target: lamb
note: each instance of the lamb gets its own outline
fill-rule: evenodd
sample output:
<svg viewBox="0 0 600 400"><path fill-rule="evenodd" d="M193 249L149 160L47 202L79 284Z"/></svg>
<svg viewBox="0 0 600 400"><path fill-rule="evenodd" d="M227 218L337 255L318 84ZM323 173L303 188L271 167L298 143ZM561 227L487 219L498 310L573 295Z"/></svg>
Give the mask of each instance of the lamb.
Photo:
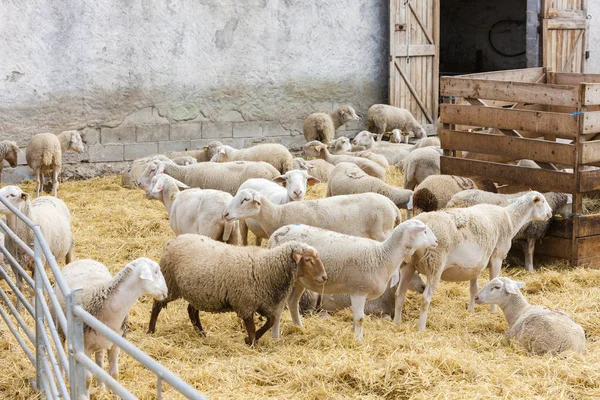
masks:
<svg viewBox="0 0 600 400"><path fill-rule="evenodd" d="M44 179L43 175L47 173L52 173L53 187L52 185L53 194L56 198L59 184L58 180L62 167L62 153L69 150L81 153L85 150L82 139L78 131L65 131L57 135L50 133L41 133L33 136L26 149L26 160L29 166L34 172L36 183L36 196L39 196L44 184Z"/></svg>
<svg viewBox="0 0 600 400"><path fill-rule="evenodd" d="M366 146L367 150L384 156L390 165L395 165L406 157L412 149L412 146L403 144L397 144L385 142L375 142L370 132L366 131L360 131L355 137L352 142L355 145L361 145Z"/></svg>
<svg viewBox="0 0 600 400"><path fill-rule="evenodd" d="M429 176L434 175L439 175L441 171L440 162L441 156L441 152L440 148L428 147L417 148L409 153L407 157L403 161L398 164L398 166L404 173L404 188L407 189L412 190Z"/></svg>
<svg viewBox="0 0 600 400"><path fill-rule="evenodd" d="M339 196L316 200L307 200L279 205L273 203L255 190L245 189L236 194L224 213L225 220L242 219L250 217L256 221L269 237L279 228L286 225L299 223L331 230L350 235L365 237L382 241L390 234L396 224L401 222L400 212L391 200L379 194L373 193L368 193Z"/></svg>
<svg viewBox="0 0 600 400"><path fill-rule="evenodd" d="M354 152L367 150L365 146L356 146L352 145L350 139L344 136L338 138L333 140L328 145L333 149L333 153L335 154L349 152Z"/></svg>
<svg viewBox="0 0 600 400"><path fill-rule="evenodd" d="M475 189L460 192L454 195L448 203L446 208L461 207L469 207L478 204L492 204L502 206L508 205L511 200L526 194L526 192L511 194L496 194ZM523 249L525 267L528 271L533 272L533 258L536 242L545 236L545 234L550 225L550 220L546 221L535 221L525 225L514 237L513 241L521 244ZM567 194L552 192L544 193L545 198L551 208L553 215L557 214L568 202L568 198Z"/></svg>
<svg viewBox="0 0 600 400"><path fill-rule="evenodd" d="M302 241L315 247L321 256L328 279L323 285L299 278L288 300L288 304L293 322L302 327L299 310L299 301L305 289L328 294L350 294L354 318L354 328L355 338L360 341L363 335L362 329L366 301L375 299L382 295L405 258L409 257L416 251L436 248L438 240L423 222L410 220L397 226L384 242L352 236L304 225L291 225L282 227L274 233L269 241L269 247L278 246L289 241ZM278 321L274 323L273 336L277 335Z"/></svg>
<svg viewBox="0 0 600 400"><path fill-rule="evenodd" d="M232 199L231 195L222 191L206 189L191 189L186 185L165 174L161 174L153 177L147 193L148 198L162 201L167 211L173 232L177 235L192 233L204 235L212 239L237 245L239 239L238 222L225 221L222 216L226 207ZM180 193L179 188L188 189Z"/></svg>
<svg viewBox="0 0 600 400"><path fill-rule="evenodd" d="M332 155L324 144L318 141L311 141L304 145L303 150L306 155L320 158L334 165L336 165L341 162L347 162L355 164L361 168L367 174L381 179L385 179L385 169L376 163L370 160L364 158L347 155Z"/></svg>
<svg viewBox="0 0 600 400"><path fill-rule="evenodd" d="M221 141L212 140L205 146L201 149L171 152L165 154L168 158L173 159L181 157L185 157L190 156L195 158L197 162L208 162L216 153L217 148L223 145Z"/></svg>
<svg viewBox="0 0 600 400"><path fill-rule="evenodd" d="M358 166L348 163L340 163L333 169L328 182L326 197L372 192L380 194L388 198L399 208L407 208L407 205L413 193L412 191L394 187L385 183L379 179L368 175L361 170Z"/></svg>
<svg viewBox="0 0 600 400"><path fill-rule="evenodd" d="M431 136L433 137L426 137L417 141L413 146L412 145L411 151L419 148L432 147L440 148L441 147L441 143L438 137Z"/></svg>
<svg viewBox="0 0 600 400"><path fill-rule="evenodd" d="M141 176L150 162L157 160L157 161L172 162L172 160L167 157L163 155L157 155L155 156L151 156L145 157L132 161L128 168L122 175L122 186L130 189L134 189L139 187L139 180Z"/></svg>
<svg viewBox="0 0 600 400"><path fill-rule="evenodd" d="M177 165L184 166L191 165L197 163L197 159L191 156L180 156L182 157L177 157L171 160Z"/></svg>
<svg viewBox="0 0 600 400"><path fill-rule="evenodd" d="M348 105L341 105L339 108L328 114L326 113L314 113L308 116L304 121L303 130L304 136L307 142L318 140L328 145L335 137L335 133L338 128L350 121L358 121L359 119L354 109Z"/></svg>
<svg viewBox="0 0 600 400"><path fill-rule="evenodd" d="M518 341L527 351L537 355L550 354L556 354L567 351L581 353L585 351L586 342L585 333L582 327L578 324L566 313L541 306L531 306L518 289L524 285L522 282L516 282L508 278L498 278L492 280L480 290L475 299L476 304L498 304L503 311L508 324L507 337Z"/></svg>
<svg viewBox="0 0 600 400"><path fill-rule="evenodd" d="M228 193L234 195L242 183L251 178L259 178L272 179L280 175L278 171L268 163L262 162L248 162L242 161L222 163L199 163L188 166L179 166L173 165L160 161L153 161L147 165L146 169L140 178L139 183L142 188L147 189L153 176L164 173L191 187L206 189L220 190Z"/></svg>
<svg viewBox="0 0 600 400"><path fill-rule="evenodd" d="M0 142L0 185L1 183L1 177L4 166L2 161L7 161L11 168L16 168L18 164L18 155L21 151L20 149L14 141L5 140Z"/></svg>
<svg viewBox="0 0 600 400"><path fill-rule="evenodd" d="M375 104L368 109L367 116L367 129L368 131L377 133L379 142L385 133L395 128L413 135L417 138L423 138L427 136L425 131L408 110L383 104Z"/></svg>
<svg viewBox="0 0 600 400"><path fill-rule="evenodd" d="M61 273L69 288L82 288L74 293L77 300L86 311L98 319L118 334L125 336L128 329L128 313L139 297L149 295L155 299L164 300L167 296L167 287L159 266L156 262L146 258L138 258L125 266L122 270L113 277L108 270L102 263L89 259L79 260L65 266ZM118 379L119 372L118 365L118 357L120 349L103 336L99 335L90 327L84 324L84 353L89 356L94 352L96 362L99 367L103 369L104 351L108 351L109 373L113 378ZM56 289L57 299L65 312L65 300L61 291ZM88 390L91 383L92 373L86 369L86 383ZM57 323L63 344L66 338L65 334ZM98 381L98 386L103 386L102 382ZM53 310L51 314L56 315Z"/></svg>
<svg viewBox="0 0 600 400"><path fill-rule="evenodd" d="M426 224L438 239L440 244L437 248L424 251L417 250L410 260L406 261L402 273L402 279L396 293L396 305L394 322L400 325L402 318L402 308L409 281L416 270L428 279L423 297L419 322L419 330L425 329L428 310L433 294L441 279L454 282L469 281L471 297L468 308L470 312L474 312L474 299L478 290L477 283L478 277L484 268L489 268L490 280L499 275L501 264L511 247L512 239L523 226L531 221L541 221L549 219L552 215L552 210L541 193L533 191L517 199L506 207L482 204L462 209L451 209L421 214L413 218ZM496 311L492 305L492 312Z"/></svg>
<svg viewBox="0 0 600 400"><path fill-rule="evenodd" d="M275 204L284 204L290 202L303 200L307 189L308 184L314 185L321 181L309 175L303 170L291 170L282 175L277 177L270 181L260 178L254 179L250 179L243 183L238 190L252 189L262 194ZM254 233L256 239L255 244L260 247L262 239L268 239L268 236L256 221L250 218L248 218L240 221L240 232L242 239L242 244L246 246L248 242L247 237L248 229ZM222 211L219 215L223 215ZM282 183L285 187L281 186Z"/></svg>
<svg viewBox="0 0 600 400"><path fill-rule="evenodd" d="M283 175L288 171L293 169L293 157L287 148L281 144L273 143L260 144L246 149L236 150L230 146L224 145L217 148L216 154L212 157L210 161L224 163L222 162L241 161L263 161L269 163Z"/></svg>
<svg viewBox="0 0 600 400"><path fill-rule="evenodd" d="M495 193L497 192L495 185L487 179L474 177L468 178L450 175L432 175L427 177L414 189L413 204L415 215L421 212L427 212L445 208L453 195L461 191L471 189L480 189Z"/></svg>
<svg viewBox="0 0 600 400"><path fill-rule="evenodd" d="M23 192L19 187L10 185L0 189L0 195L4 198L34 223L40 226L42 233L55 259L59 261L64 259L67 264L71 262L73 257L74 242L71 227L71 218L69 210L63 201L55 197L49 196L41 196L30 202L29 195ZM8 227L27 245L33 243L34 239L33 231L21 220L14 215L4 204L0 202L0 214L6 215ZM34 260L24 253L12 239L7 236L6 240L8 250L24 268L34 271ZM21 275L15 272L17 287L22 288Z"/></svg>
<svg viewBox="0 0 600 400"><path fill-rule="evenodd" d="M331 172L335 166L321 159L315 159L308 161L301 158L294 158L293 162L294 164L294 169L299 169L306 170L310 176L313 176L321 182L327 182L329 178Z"/></svg>
<svg viewBox="0 0 600 400"><path fill-rule="evenodd" d="M198 310L215 313L234 311L244 322L248 335L245 340L246 344L251 345L258 341L280 316L296 279L301 279L321 285L328 279L318 251L304 243L293 241L271 249L266 249L259 247L238 247L214 241L204 236L189 234L184 234L170 241L167 245L160 262L161 270L165 277L169 291L168 297L161 301L154 301L149 326L148 333L154 333L159 312L170 302L182 298L189 303L188 314L193 325L201 335L205 335L199 316ZM259 330L255 332L254 313L258 313L268 319Z"/></svg>

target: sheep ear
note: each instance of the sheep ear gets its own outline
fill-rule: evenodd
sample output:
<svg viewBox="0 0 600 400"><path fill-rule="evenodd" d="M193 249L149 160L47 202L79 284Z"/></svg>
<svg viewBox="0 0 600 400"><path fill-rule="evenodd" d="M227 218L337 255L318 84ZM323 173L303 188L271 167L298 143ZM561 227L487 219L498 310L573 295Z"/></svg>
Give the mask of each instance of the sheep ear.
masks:
<svg viewBox="0 0 600 400"><path fill-rule="evenodd" d="M312 176L308 176L307 181L309 185L315 185L321 183L321 181L317 178Z"/></svg>
<svg viewBox="0 0 600 400"><path fill-rule="evenodd" d="M540 197L536 195L533 200L533 203L536 204L540 202L541 201Z"/></svg>
<svg viewBox="0 0 600 400"><path fill-rule="evenodd" d="M260 206L261 204L260 195L258 194L254 194L256 195L253 195L252 201L256 204Z"/></svg>
<svg viewBox="0 0 600 400"><path fill-rule="evenodd" d="M26 193L22 193L21 195L21 199L26 201L28 199L28 195Z"/></svg>
<svg viewBox="0 0 600 400"><path fill-rule="evenodd" d="M389 287L391 288L399 283L400 274L398 268L397 270L395 270L391 277L390 281L390 285Z"/></svg>
<svg viewBox="0 0 600 400"><path fill-rule="evenodd" d="M302 258L302 254L295 251L294 251L292 255L292 257L295 263L298 264Z"/></svg>
<svg viewBox="0 0 600 400"><path fill-rule="evenodd" d="M278 184L285 184L286 180L284 175L282 175L272 178L272 181Z"/></svg>
<svg viewBox="0 0 600 400"><path fill-rule="evenodd" d="M148 265L143 265L141 268L140 278L143 279L151 281L154 281L153 274Z"/></svg>
<svg viewBox="0 0 600 400"><path fill-rule="evenodd" d="M506 290L509 294L516 295L517 295L520 293L519 288L523 286L524 284L525 283L513 281L505 285Z"/></svg>
<svg viewBox="0 0 600 400"><path fill-rule="evenodd" d="M222 149L219 150L219 154L226 154L226 150L222 148Z"/></svg>
<svg viewBox="0 0 600 400"><path fill-rule="evenodd" d="M158 163L157 166L156 174L162 174L164 173L165 165L167 164L160 162L162 163Z"/></svg>

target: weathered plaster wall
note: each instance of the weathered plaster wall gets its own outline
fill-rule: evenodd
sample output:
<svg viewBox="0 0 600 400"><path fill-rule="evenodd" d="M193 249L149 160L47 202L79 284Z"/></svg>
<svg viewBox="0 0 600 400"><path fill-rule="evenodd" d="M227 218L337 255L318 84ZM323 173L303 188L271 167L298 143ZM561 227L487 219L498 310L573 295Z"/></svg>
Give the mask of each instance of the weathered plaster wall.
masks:
<svg viewBox="0 0 600 400"><path fill-rule="evenodd" d="M312 112L331 110L340 103L350 103L364 117L370 104L387 101L388 2L368 0L178 0L153 1L133 0L67 0L63 1L32 0L24 2L1 1L0 12L0 140L11 138L24 147L33 133L81 129L88 145L86 154L72 159L93 162L118 162L157 152L194 148L216 137L240 146L263 140L275 140L291 146L301 143L302 119ZM358 130L359 125L348 126L346 134Z"/></svg>
<svg viewBox="0 0 600 400"><path fill-rule="evenodd" d="M590 52L590 57L587 63L587 68L589 73L595 73L600 74L600 0L588 0L588 14L592 17L589 23L589 44L588 48Z"/></svg>

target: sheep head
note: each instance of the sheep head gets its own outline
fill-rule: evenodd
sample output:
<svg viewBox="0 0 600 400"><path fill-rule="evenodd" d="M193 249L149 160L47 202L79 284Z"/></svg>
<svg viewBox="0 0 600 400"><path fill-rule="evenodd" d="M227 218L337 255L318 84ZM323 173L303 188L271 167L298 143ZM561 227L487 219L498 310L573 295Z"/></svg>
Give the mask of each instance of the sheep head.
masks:
<svg viewBox="0 0 600 400"><path fill-rule="evenodd" d="M131 267L135 274L137 275L142 293L150 296L159 301L163 301L167 298L168 292L167 286L164 277L161 272L159 264L151 259L145 258L138 258L127 265L127 267Z"/></svg>
<svg viewBox="0 0 600 400"><path fill-rule="evenodd" d="M309 280L322 284L326 283L327 277L325 269L318 252L314 247L301 243L299 248L294 249L292 252L292 258L298 266L298 277L302 277Z"/></svg>
<svg viewBox="0 0 600 400"><path fill-rule="evenodd" d="M5 155L5 159L9 164L12 168L16 168L18 164L18 155L21 151L20 149L14 141L8 141L8 144L10 148L10 151Z"/></svg>
<svg viewBox="0 0 600 400"><path fill-rule="evenodd" d="M238 192L229 203L224 212L223 217L226 221L248 218L258 214L260 212L260 208L262 204L263 198L257 191L250 189L246 189Z"/></svg>
<svg viewBox="0 0 600 400"><path fill-rule="evenodd" d="M517 282L505 277L497 277L488 282L477 294L474 300L478 304L496 304L503 305L510 301L510 296L520 296L520 290L525 284L522 282Z"/></svg>
<svg viewBox="0 0 600 400"><path fill-rule="evenodd" d="M272 179L273 182L283 185L286 189L289 198L294 201L302 200L306 193L307 185L320 183L320 180L311 176L304 170L291 170L283 174Z"/></svg>
<svg viewBox="0 0 600 400"><path fill-rule="evenodd" d="M18 209L21 210L24 204L29 200L29 196L25 193L17 186L10 185L3 187L0 191L0 196L5 200ZM0 202L0 214L8 215L13 213L9 209L4 203Z"/></svg>

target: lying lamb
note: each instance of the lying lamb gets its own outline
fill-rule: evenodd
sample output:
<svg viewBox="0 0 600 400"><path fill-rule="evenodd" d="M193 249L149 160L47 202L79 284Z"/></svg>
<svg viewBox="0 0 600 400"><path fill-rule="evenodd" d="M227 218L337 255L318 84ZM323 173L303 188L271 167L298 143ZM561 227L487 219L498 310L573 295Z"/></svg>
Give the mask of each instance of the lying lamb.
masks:
<svg viewBox="0 0 600 400"><path fill-rule="evenodd" d="M230 146L224 145L217 148L216 154L212 157L210 161L215 162L250 161L262 161L270 164L282 174L284 174L288 171L293 169L293 156L285 146L275 143L265 143L256 145L252 147L238 150Z"/></svg>
<svg viewBox="0 0 600 400"><path fill-rule="evenodd" d="M129 166L126 171L122 173L122 186L130 189L134 189L139 187L139 180L142 175L146 169L149 163L153 161L163 161L169 163L173 161L166 156L162 155L157 155L155 156L150 156L137 159L131 162Z"/></svg>
<svg viewBox="0 0 600 400"><path fill-rule="evenodd" d="M389 143L387 142L375 141L370 131L360 131L354 138L352 142L355 145L360 145L365 146L367 150L384 156L390 165L394 165L403 160L408 155L412 148L410 145Z"/></svg>
<svg viewBox="0 0 600 400"><path fill-rule="evenodd" d="M339 108L328 114L326 113L314 113L308 116L304 121L303 130L304 135L307 142L318 140L326 144L327 144L335 138L335 133L337 129L348 122L360 120L354 109L348 105L341 105Z"/></svg>
<svg viewBox="0 0 600 400"><path fill-rule="evenodd" d="M199 316L199 311L218 313L234 311L244 322L248 335L245 340L246 344L251 345L258 341L280 316L296 279L302 279L322 285L327 279L323 264L317 251L307 244L293 241L271 249L266 249L259 247L237 247L214 241L204 236L185 234L170 241L167 245L160 262L161 270L165 277L169 291L168 297L161 301L154 301L148 332L154 333L157 318L160 312L169 302L182 298L188 302L188 313L193 326L197 328L201 334L205 335ZM259 330L255 332L254 316L255 312L267 318L266 322Z"/></svg>
<svg viewBox="0 0 600 400"><path fill-rule="evenodd" d="M308 161L301 158L294 158L293 162L294 164L294 169L306 170L310 176L313 176L321 182L327 182L329 178L331 172L335 166L321 159L315 159Z"/></svg>
<svg viewBox="0 0 600 400"><path fill-rule="evenodd" d="M311 141L304 145L303 150L306 155L322 159L334 165L336 165L342 162L346 162L355 164L361 168L367 174L381 179L385 179L386 173L385 169L378 164L365 158L348 155L334 155L329 152L326 145L318 141Z"/></svg>
<svg viewBox="0 0 600 400"><path fill-rule="evenodd" d="M531 306L518 289L525 284L507 278L495 278L482 288L474 299L477 304L498 304L503 311L508 324L507 338L516 340L528 351L538 355L549 354L556 354L566 351L572 351L580 353L585 352L586 340L585 333L582 327L578 324L566 313L541 306Z"/></svg>
<svg viewBox="0 0 600 400"><path fill-rule="evenodd" d="M394 129L398 129L412 135L417 138L423 138L427 136L425 131L408 110L383 104L375 104L369 108L367 115L367 130L378 135L379 142L385 133Z"/></svg>

